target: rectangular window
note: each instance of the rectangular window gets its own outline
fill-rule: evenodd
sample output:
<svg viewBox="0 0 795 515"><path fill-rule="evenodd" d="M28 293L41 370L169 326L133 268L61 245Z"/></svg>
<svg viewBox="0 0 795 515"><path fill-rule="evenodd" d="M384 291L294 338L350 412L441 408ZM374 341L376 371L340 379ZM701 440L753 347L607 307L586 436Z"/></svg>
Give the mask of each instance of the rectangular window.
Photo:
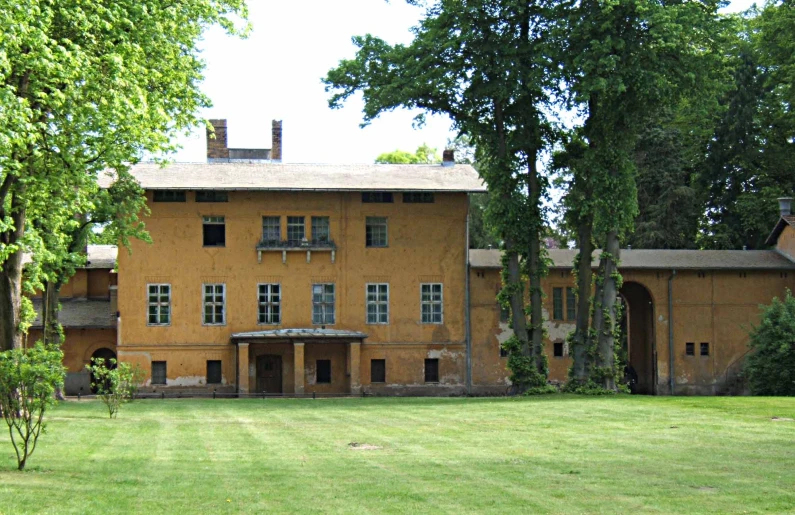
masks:
<svg viewBox="0 0 795 515"><path fill-rule="evenodd" d="M563 357L564 355L564 343L562 342L554 342L553 345L553 356L556 357Z"/></svg>
<svg viewBox="0 0 795 515"><path fill-rule="evenodd" d="M506 323L510 321L510 308L501 304L498 304L500 311L500 322L502 323Z"/></svg>
<svg viewBox="0 0 795 515"><path fill-rule="evenodd" d="M170 284L147 284L148 294L148 314L147 325L166 325L170 324L171 307Z"/></svg>
<svg viewBox="0 0 795 515"><path fill-rule="evenodd" d="M153 202L186 202L186 192L178 190L155 190L153 193Z"/></svg>
<svg viewBox="0 0 795 515"><path fill-rule="evenodd" d="M701 342L703 343L700 343L700 355L703 356L709 356L709 343L705 342Z"/></svg>
<svg viewBox="0 0 795 515"><path fill-rule="evenodd" d="M219 360L207 360L207 369L206 380L207 384L218 384L222 383L222 362Z"/></svg>
<svg viewBox="0 0 795 515"><path fill-rule="evenodd" d="M422 323L435 324L441 324L443 321L443 301L442 284L436 283L434 284L421 284L421 319Z"/></svg>
<svg viewBox="0 0 795 515"><path fill-rule="evenodd" d="M434 203L434 192L404 192L403 195L403 203Z"/></svg>
<svg viewBox="0 0 795 515"><path fill-rule="evenodd" d="M385 359L371 359L371 383L385 383Z"/></svg>
<svg viewBox="0 0 795 515"><path fill-rule="evenodd" d="M439 383L439 359L425 359L425 383Z"/></svg>
<svg viewBox="0 0 795 515"><path fill-rule="evenodd" d="M693 342L687 342L686 345L686 355L689 356L694 356L695 354L695 343Z"/></svg>
<svg viewBox="0 0 795 515"><path fill-rule="evenodd" d="M317 360L316 365L316 384L327 384L331 383L331 360Z"/></svg>
<svg viewBox="0 0 795 515"><path fill-rule="evenodd" d="M386 283L378 284L366 284L366 320L367 324L388 324L389 320L388 310L389 308L389 285Z"/></svg>
<svg viewBox="0 0 795 515"><path fill-rule="evenodd" d="M268 245L278 245L281 241L281 233L280 216L264 216L262 219L262 243Z"/></svg>
<svg viewBox="0 0 795 515"><path fill-rule="evenodd" d="M280 294L280 284L258 284L258 324L272 324L277 325L281 323Z"/></svg>
<svg viewBox="0 0 795 515"><path fill-rule="evenodd" d="M315 244L327 244L330 240L330 226L329 217L323 216L314 216L311 218L312 230L312 242Z"/></svg>
<svg viewBox="0 0 795 515"><path fill-rule="evenodd" d="M387 217L366 217L366 247L388 247L388 236Z"/></svg>
<svg viewBox="0 0 795 515"><path fill-rule="evenodd" d="M203 303L204 307L203 322L206 325L225 325L225 284L203 284Z"/></svg>
<svg viewBox="0 0 795 515"><path fill-rule="evenodd" d="M563 320L563 312L564 308L563 303L563 288L555 287L557 288L553 288L553 320Z"/></svg>
<svg viewBox="0 0 795 515"><path fill-rule="evenodd" d="M290 245L300 245L305 237L305 220L303 216L287 216L287 239Z"/></svg>
<svg viewBox="0 0 795 515"><path fill-rule="evenodd" d="M203 245L206 247L225 247L225 218L222 216L205 216L203 219Z"/></svg>
<svg viewBox="0 0 795 515"><path fill-rule="evenodd" d="M163 385L167 384L167 361L152 361L151 376L151 384L156 384Z"/></svg>
<svg viewBox="0 0 795 515"><path fill-rule="evenodd" d="M373 192L362 192L362 203L393 203L393 192L387 192L375 191Z"/></svg>
<svg viewBox="0 0 795 515"><path fill-rule="evenodd" d="M567 320L572 321L576 320L576 307L577 309L576 300L575 289L571 287L566 287L566 314Z"/></svg>
<svg viewBox="0 0 795 515"><path fill-rule="evenodd" d="M210 202L228 202L228 192L224 191L206 190L196 191L195 198L195 202L201 202L205 203Z"/></svg>
<svg viewBox="0 0 795 515"><path fill-rule="evenodd" d="M332 283L324 284L313 284L312 288L313 298L313 317L312 315L313 324L319 325L335 323L335 285Z"/></svg>

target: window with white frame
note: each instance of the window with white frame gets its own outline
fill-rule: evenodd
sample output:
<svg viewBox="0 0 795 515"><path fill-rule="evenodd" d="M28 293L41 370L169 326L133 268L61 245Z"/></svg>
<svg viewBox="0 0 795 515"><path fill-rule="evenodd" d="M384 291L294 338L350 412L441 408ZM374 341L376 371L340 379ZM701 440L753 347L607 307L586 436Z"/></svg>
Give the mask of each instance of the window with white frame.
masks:
<svg viewBox="0 0 795 515"><path fill-rule="evenodd" d="M287 216L287 238L291 245L299 245L305 237L305 218L302 216Z"/></svg>
<svg viewBox="0 0 795 515"><path fill-rule="evenodd" d="M203 284L203 303L204 307L203 316L203 323L206 325L221 325L225 324L225 284Z"/></svg>
<svg viewBox="0 0 795 515"><path fill-rule="evenodd" d="M312 242L316 244L322 244L330 242L330 226L329 217L325 216L312 216L311 220L312 228Z"/></svg>
<svg viewBox="0 0 795 515"><path fill-rule="evenodd" d="M313 317L312 315L313 324L319 325L324 324L335 324L335 285L332 283L325 283L323 284L313 284L312 288L313 298Z"/></svg>
<svg viewBox="0 0 795 515"><path fill-rule="evenodd" d="M422 323L435 324L441 324L443 321L443 296L441 283L429 283L427 284L421 284L421 319Z"/></svg>
<svg viewBox="0 0 795 515"><path fill-rule="evenodd" d="M381 283L377 284L366 284L366 324L388 324L389 318L389 285L386 283Z"/></svg>
<svg viewBox="0 0 795 515"><path fill-rule="evenodd" d="M262 243L275 245L281 242L281 233L280 216L262 216Z"/></svg>
<svg viewBox="0 0 795 515"><path fill-rule="evenodd" d="M263 324L281 324L281 311L280 307L281 295L280 284L258 284L258 323Z"/></svg>
<svg viewBox="0 0 795 515"><path fill-rule="evenodd" d="M387 217L366 217L366 247L388 247L388 234Z"/></svg>
<svg viewBox="0 0 795 515"><path fill-rule="evenodd" d="M166 325L170 324L171 310L171 295L170 284L147 284L148 294L148 316L147 321L148 325Z"/></svg>

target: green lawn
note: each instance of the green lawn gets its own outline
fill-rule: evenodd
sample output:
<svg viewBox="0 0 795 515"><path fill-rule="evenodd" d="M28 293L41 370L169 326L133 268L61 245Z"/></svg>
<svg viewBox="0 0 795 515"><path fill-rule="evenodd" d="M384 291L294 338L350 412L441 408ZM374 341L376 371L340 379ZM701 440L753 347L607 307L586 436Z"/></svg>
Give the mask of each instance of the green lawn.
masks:
<svg viewBox="0 0 795 515"><path fill-rule="evenodd" d="M795 398L665 398L637 397L591 398L552 396L522 399L395 399L145 400L124 406L117 420L109 420L100 402L70 401L50 412L48 430L24 473L17 472L7 433L0 437L0 513L45 512L105 513L109 512L168 513L258 512L405 513L425 512L474 513L630 513L634 512L689 513L795 512L795 420ZM351 448L352 442L377 448Z"/></svg>

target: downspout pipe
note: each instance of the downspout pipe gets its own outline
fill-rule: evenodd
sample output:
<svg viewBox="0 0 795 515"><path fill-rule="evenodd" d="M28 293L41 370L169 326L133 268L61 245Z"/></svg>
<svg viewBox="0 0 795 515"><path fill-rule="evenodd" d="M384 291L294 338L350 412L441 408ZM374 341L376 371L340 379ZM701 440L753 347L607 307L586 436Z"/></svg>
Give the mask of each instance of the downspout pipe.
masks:
<svg viewBox="0 0 795 515"><path fill-rule="evenodd" d="M670 395L675 395L675 370L674 363L675 359L674 354L674 327L673 304L673 284L677 271L673 269L668 281L668 318L669 360L669 379Z"/></svg>
<svg viewBox="0 0 795 515"><path fill-rule="evenodd" d="M470 215L471 196L467 193L466 237L465 238L465 261L464 265L465 277L465 334L466 356L466 389L467 395L472 395L472 353L471 330L470 282L469 239Z"/></svg>

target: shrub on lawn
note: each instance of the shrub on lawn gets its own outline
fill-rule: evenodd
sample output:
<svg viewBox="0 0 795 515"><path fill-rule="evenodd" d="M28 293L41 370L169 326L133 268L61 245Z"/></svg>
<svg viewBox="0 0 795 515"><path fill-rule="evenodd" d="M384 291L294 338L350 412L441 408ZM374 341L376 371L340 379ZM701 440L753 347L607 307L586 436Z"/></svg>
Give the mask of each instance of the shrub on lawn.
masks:
<svg viewBox="0 0 795 515"><path fill-rule="evenodd" d="M43 420L45 412L57 402L55 396L56 389L62 388L64 379L63 354L56 346L45 346L38 342L34 347L26 349L14 349L0 353L0 411L9 428L10 439L17 456L19 470L24 470L27 460L34 452L40 435L45 428Z"/></svg>
<svg viewBox="0 0 795 515"><path fill-rule="evenodd" d="M756 395L795 395L795 298L788 289L784 301L774 298L772 303L764 308L760 324L754 327L750 334L750 346L752 350L747 359L745 367L745 375L752 393Z"/></svg>
<svg viewBox="0 0 795 515"><path fill-rule="evenodd" d="M132 401L137 391L138 386L143 379L143 371L137 366L132 366L128 363L118 363L114 358L107 361L102 358L93 358L93 365L86 366L92 375L92 387L96 389L98 397L104 402L108 410L110 418L115 418L123 402Z"/></svg>

